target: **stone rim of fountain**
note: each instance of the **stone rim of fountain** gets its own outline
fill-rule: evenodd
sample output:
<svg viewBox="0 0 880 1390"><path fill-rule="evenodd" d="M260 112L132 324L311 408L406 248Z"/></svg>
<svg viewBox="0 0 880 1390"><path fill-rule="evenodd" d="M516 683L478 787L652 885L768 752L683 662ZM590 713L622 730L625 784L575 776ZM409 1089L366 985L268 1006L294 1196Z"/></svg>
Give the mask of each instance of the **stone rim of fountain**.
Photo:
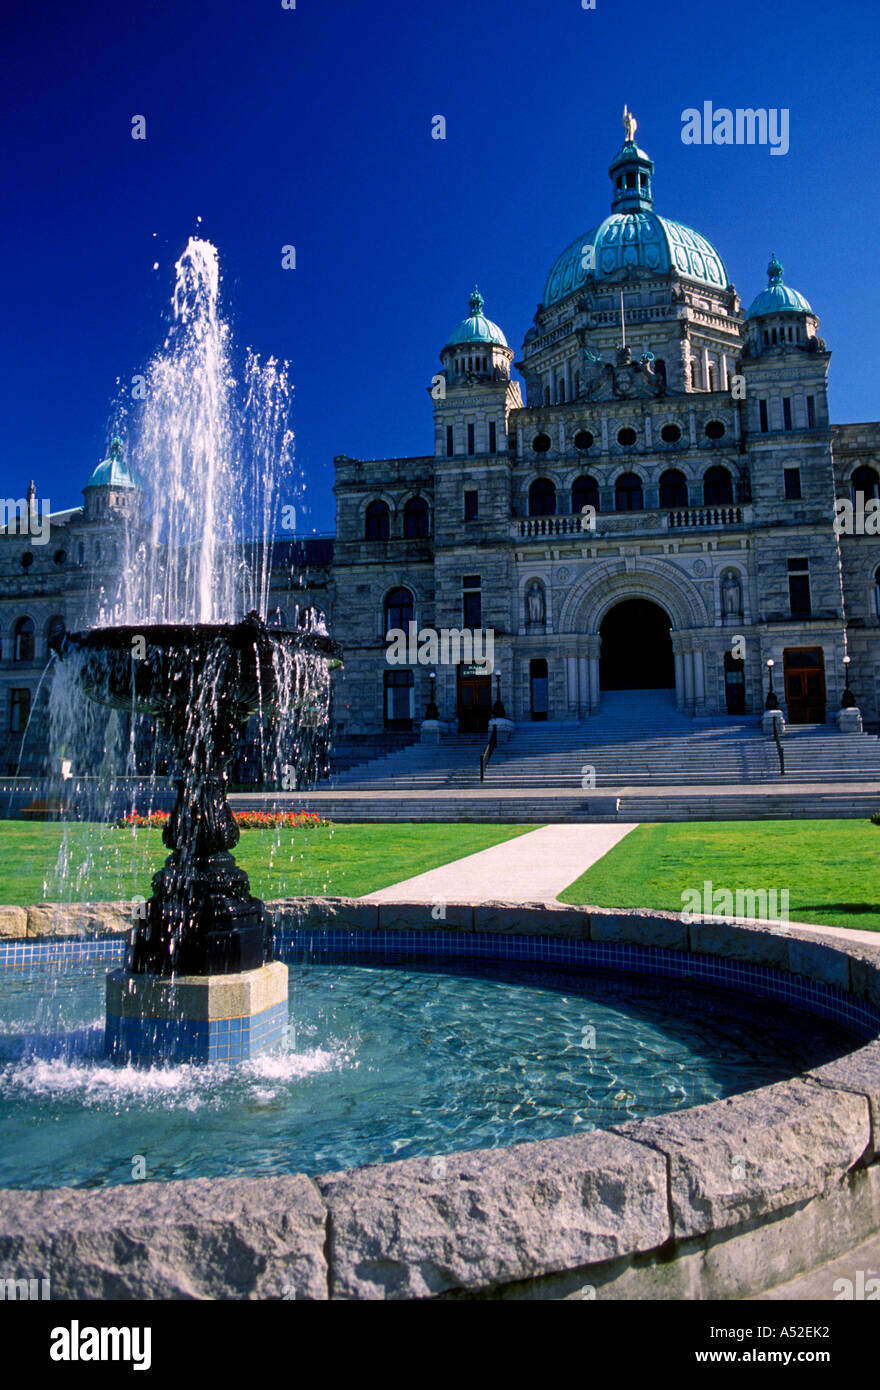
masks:
<svg viewBox="0 0 880 1390"><path fill-rule="evenodd" d="M342 1299L484 1298L742 1298L843 1253L875 1230L880 1193L880 1039L874 1038L796 1077L719 1101L582 1135L375 1165L323 1175L193 1179L91 1190L5 1190L0 1208L0 1244L10 1271L49 1267L60 1297L259 1298ZM824 936L820 928L685 922L674 913L495 903L458 907L444 934L479 932L531 934L684 951L790 971L808 983L833 984L880 1011L880 947ZM359 900L327 899L272 903L277 925L436 933L421 904L377 904Z"/></svg>

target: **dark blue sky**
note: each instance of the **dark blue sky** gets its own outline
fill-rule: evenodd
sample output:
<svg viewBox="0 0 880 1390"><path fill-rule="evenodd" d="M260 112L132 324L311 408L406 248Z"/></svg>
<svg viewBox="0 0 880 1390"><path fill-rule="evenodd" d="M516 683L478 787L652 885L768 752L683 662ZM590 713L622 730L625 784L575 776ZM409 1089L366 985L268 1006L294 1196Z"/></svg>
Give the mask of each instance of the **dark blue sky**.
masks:
<svg viewBox="0 0 880 1390"><path fill-rule="evenodd" d="M639 121L638 140L654 159L656 208L704 232L718 247L745 303L763 286L770 251L781 256L788 281L811 301L832 350L832 412L837 421L877 419L875 341L880 317L876 241L880 196L876 66L880 25L875 8L849 0L690 6L607 0L584 12L579 0L450 0L435 4L382 0L299 0L293 12L276 0L176 0L172 3L72 5L46 0L18 7L3 21L4 281L2 494L18 496L31 475L54 508L79 503L82 483L102 453L117 376L128 381L162 340L175 260L195 230L215 241L221 254L225 303L238 343L291 359L298 452L311 509L306 530L333 528L332 457L339 452L368 458L429 452L433 444L428 383L476 278L492 316L518 351L556 254L609 210L608 162L622 142L621 109L626 100ZM792 148L783 158L759 147L691 147L681 144L681 112L710 98L717 107L789 107ZM447 119L447 141L431 140L431 117ZM281 247L296 246L297 270L281 269ZM131 118L145 115L147 140L131 140Z"/></svg>

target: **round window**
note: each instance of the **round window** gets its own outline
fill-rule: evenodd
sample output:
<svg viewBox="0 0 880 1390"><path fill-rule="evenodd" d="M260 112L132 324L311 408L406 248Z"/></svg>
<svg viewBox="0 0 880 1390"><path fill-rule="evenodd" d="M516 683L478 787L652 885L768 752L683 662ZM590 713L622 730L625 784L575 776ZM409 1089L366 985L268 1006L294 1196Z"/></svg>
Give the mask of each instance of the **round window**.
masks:
<svg viewBox="0 0 880 1390"><path fill-rule="evenodd" d="M532 445L534 453L544 453L548 452L551 446L551 441L550 436L545 433L540 433L535 438Z"/></svg>
<svg viewBox="0 0 880 1390"><path fill-rule="evenodd" d="M22 567L26 569L30 568L34 562L34 556L32 552L28 551L22 555L21 560Z"/></svg>
<svg viewBox="0 0 880 1390"><path fill-rule="evenodd" d="M679 441L681 437L681 431L678 425L674 424L666 424L661 431L661 439L666 443L675 443Z"/></svg>
<svg viewBox="0 0 880 1390"><path fill-rule="evenodd" d="M594 441L594 437L591 432L584 430L579 430L574 437L574 445L578 450L585 451L591 447Z"/></svg>
<svg viewBox="0 0 880 1390"><path fill-rule="evenodd" d="M711 440L717 440L722 438L725 433L725 425L720 421L714 420L707 423L705 430L706 436Z"/></svg>
<svg viewBox="0 0 880 1390"><path fill-rule="evenodd" d="M630 427L625 427L620 429L617 435L618 442L621 446L628 447L633 445L636 441L636 431Z"/></svg>

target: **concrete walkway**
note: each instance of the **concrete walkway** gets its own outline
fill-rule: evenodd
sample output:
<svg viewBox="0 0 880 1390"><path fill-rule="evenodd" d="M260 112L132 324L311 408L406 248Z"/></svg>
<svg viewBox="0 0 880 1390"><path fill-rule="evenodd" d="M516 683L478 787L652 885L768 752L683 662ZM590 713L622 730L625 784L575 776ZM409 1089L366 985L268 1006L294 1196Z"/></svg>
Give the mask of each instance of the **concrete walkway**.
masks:
<svg viewBox="0 0 880 1390"><path fill-rule="evenodd" d="M555 824L541 828L365 896L368 902L463 902L474 904L490 901L527 902L551 901L635 828L635 824Z"/></svg>

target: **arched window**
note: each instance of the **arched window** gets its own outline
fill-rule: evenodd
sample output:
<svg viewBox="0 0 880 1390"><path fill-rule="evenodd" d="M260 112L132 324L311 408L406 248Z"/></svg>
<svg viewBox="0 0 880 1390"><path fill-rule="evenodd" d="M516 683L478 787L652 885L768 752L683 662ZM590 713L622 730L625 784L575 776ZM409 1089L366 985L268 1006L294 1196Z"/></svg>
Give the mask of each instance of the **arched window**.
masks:
<svg viewBox="0 0 880 1390"><path fill-rule="evenodd" d="M20 662L31 662L35 660L35 626L33 620L24 616L16 621L13 631L13 661Z"/></svg>
<svg viewBox="0 0 880 1390"><path fill-rule="evenodd" d="M49 651L53 650L52 644L60 639L63 635L66 629L66 625L64 617L60 615L55 615L49 621L47 628L47 646Z"/></svg>
<svg viewBox="0 0 880 1390"><path fill-rule="evenodd" d="M665 359L657 358L653 364L653 368L655 375L661 382L665 384L667 379L666 364Z"/></svg>
<svg viewBox="0 0 880 1390"><path fill-rule="evenodd" d="M733 502L733 485L731 475L727 468L717 465L708 469L704 476L704 505L711 506L729 504Z"/></svg>
<svg viewBox="0 0 880 1390"><path fill-rule="evenodd" d="M659 478L659 504L661 508L671 508L688 507L688 495L687 482L685 476L679 469L668 469Z"/></svg>
<svg viewBox="0 0 880 1390"><path fill-rule="evenodd" d="M853 504L856 505L856 493L861 492L865 500L880 497L880 477L875 469L867 465L863 465L853 471L851 482Z"/></svg>
<svg viewBox="0 0 880 1390"><path fill-rule="evenodd" d="M572 514L581 512L584 506L589 505L599 512L599 489L596 479L588 475L582 475L573 482L571 492L571 508Z"/></svg>
<svg viewBox="0 0 880 1390"><path fill-rule="evenodd" d="M385 605L385 633L393 629L399 629L407 632L409 623L414 620L414 596L408 588L401 587L394 589L387 595Z"/></svg>
<svg viewBox="0 0 880 1390"><path fill-rule="evenodd" d="M430 527L429 507L424 497L414 497L407 502L404 509L404 537L408 539L424 538L429 535Z"/></svg>
<svg viewBox="0 0 880 1390"><path fill-rule="evenodd" d="M387 503L381 500L375 500L368 505L365 515L365 538L369 541L381 541L388 540L390 533L390 511Z"/></svg>
<svg viewBox="0 0 880 1390"><path fill-rule="evenodd" d="M275 607L268 612L267 619L267 626L271 627L288 628L288 622L285 610L279 607Z"/></svg>
<svg viewBox="0 0 880 1390"><path fill-rule="evenodd" d="M628 472L620 475L617 480L615 490L615 507L617 511L633 511L642 510L644 504L643 499L642 480L634 473Z"/></svg>
<svg viewBox="0 0 880 1390"><path fill-rule="evenodd" d="M538 478L532 482L529 491L528 506L529 516L547 516L556 514L556 493L555 486L552 481L546 478Z"/></svg>
<svg viewBox="0 0 880 1390"><path fill-rule="evenodd" d="M880 566L874 573L874 598L875 612L880 619Z"/></svg>

